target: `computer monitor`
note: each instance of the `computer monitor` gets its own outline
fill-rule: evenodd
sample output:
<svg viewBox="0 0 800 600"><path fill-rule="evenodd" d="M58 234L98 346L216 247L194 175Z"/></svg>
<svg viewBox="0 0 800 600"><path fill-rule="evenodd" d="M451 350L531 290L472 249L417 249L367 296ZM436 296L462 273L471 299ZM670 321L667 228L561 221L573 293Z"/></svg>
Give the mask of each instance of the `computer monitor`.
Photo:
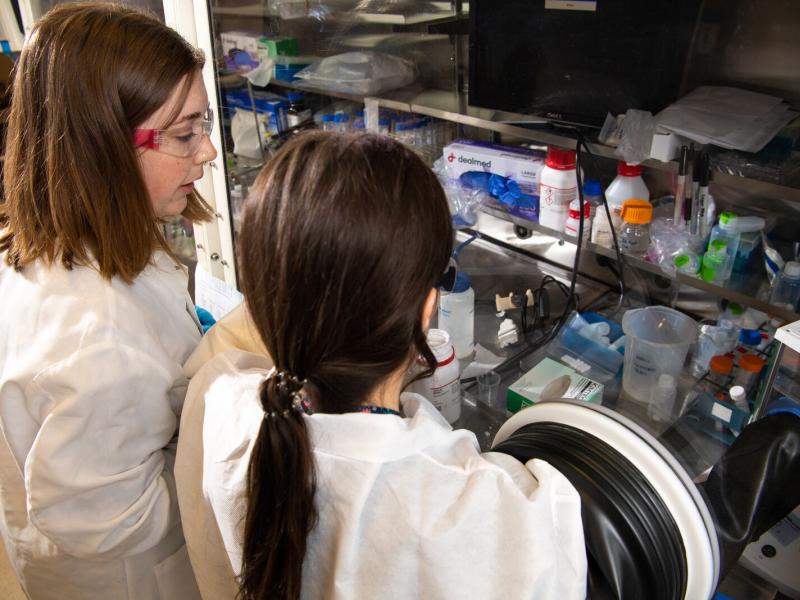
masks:
<svg viewBox="0 0 800 600"><path fill-rule="evenodd" d="M592 126L601 125L607 113L620 114L633 107L656 113L678 97L689 50L701 6L701 0L470 0L469 103L475 106L542 116L559 121Z"/></svg>

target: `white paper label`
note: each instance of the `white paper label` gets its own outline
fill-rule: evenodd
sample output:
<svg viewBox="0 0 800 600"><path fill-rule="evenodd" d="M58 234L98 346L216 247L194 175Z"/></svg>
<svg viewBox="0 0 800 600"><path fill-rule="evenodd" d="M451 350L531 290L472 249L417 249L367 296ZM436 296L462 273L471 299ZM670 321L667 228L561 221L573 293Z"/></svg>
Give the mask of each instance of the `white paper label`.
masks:
<svg viewBox="0 0 800 600"><path fill-rule="evenodd" d="M719 403L715 402L711 412L712 415L725 422L729 423L732 415L732 411L730 408L726 407Z"/></svg>
<svg viewBox="0 0 800 600"><path fill-rule="evenodd" d="M567 10L596 12L597 0L545 0L545 9Z"/></svg>

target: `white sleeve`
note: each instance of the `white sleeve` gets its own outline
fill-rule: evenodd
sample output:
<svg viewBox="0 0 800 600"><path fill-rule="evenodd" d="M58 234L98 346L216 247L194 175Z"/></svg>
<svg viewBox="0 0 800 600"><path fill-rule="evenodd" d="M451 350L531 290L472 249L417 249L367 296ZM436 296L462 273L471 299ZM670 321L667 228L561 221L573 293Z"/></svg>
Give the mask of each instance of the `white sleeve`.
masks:
<svg viewBox="0 0 800 600"><path fill-rule="evenodd" d="M163 452L176 430L177 418L170 406L168 394L174 380L167 367L142 351L114 342L103 342L82 349L65 360L50 366L33 380L32 391L43 395L42 425L25 463L24 471L29 516L35 526L65 552L82 557L103 555L107 557L137 554L156 545L178 521L174 479Z"/></svg>

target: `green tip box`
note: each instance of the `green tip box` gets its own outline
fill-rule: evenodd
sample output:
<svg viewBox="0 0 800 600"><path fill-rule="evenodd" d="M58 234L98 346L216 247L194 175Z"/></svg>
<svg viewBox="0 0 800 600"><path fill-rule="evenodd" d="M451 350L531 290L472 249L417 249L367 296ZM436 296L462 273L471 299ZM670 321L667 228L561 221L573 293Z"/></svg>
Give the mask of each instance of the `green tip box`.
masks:
<svg viewBox="0 0 800 600"><path fill-rule="evenodd" d="M562 398L571 398L601 404L603 393L603 385L586 377L569 367L549 358L545 358L507 389L507 408L509 412L514 413L526 407L543 400Z"/></svg>
<svg viewBox="0 0 800 600"><path fill-rule="evenodd" d="M265 56L270 58L280 56L297 56L299 53L297 39L289 37L260 37L257 43L258 53L261 57Z"/></svg>

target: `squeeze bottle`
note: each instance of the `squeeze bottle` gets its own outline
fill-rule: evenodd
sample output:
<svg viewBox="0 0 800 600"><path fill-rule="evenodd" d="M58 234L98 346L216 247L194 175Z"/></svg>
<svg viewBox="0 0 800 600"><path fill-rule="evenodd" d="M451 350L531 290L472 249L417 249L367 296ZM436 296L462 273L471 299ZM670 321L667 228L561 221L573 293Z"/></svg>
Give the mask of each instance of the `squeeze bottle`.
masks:
<svg viewBox="0 0 800 600"><path fill-rule="evenodd" d="M741 233L758 231L764 228L765 222L763 218L754 216L739 217L733 212L726 211L720 214L718 224L712 229L706 252L703 257L701 276L705 281L717 284L724 284L730 277L735 259L739 248Z"/></svg>
<svg viewBox="0 0 800 600"><path fill-rule="evenodd" d="M474 324L475 294L469 276L466 272L459 271L456 276L455 286L452 292L442 292L439 299L438 318L438 327L449 333L455 352L456 357L460 359L468 357L472 354L474 342Z"/></svg>
<svg viewBox="0 0 800 600"><path fill-rule="evenodd" d="M453 290L449 292L442 290L439 297L438 318L438 327L446 331L455 350L455 356L461 360L472 355L474 343L474 327L475 295L469 275L464 271L458 269ZM478 235L473 235L455 248L452 255L457 264L459 255L463 248L476 239Z"/></svg>

